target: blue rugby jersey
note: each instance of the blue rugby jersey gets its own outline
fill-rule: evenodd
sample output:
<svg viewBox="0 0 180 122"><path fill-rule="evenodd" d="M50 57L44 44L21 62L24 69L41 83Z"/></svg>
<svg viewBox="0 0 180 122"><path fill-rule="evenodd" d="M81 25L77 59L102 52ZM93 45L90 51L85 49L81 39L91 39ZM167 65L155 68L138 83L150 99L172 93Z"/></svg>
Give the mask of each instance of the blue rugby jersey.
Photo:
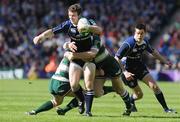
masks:
<svg viewBox="0 0 180 122"><path fill-rule="evenodd" d="M75 42L75 44L77 47L77 52L82 52L90 50L92 46L92 33L79 33L77 27L78 26L73 25L70 20L68 20L64 22L53 28L52 30L54 34L63 33L64 33L68 34L71 40L71 42ZM89 20L89 22L92 26L93 25L95 24L93 20Z"/></svg>
<svg viewBox="0 0 180 122"><path fill-rule="evenodd" d="M144 51L149 51L147 52L152 53L154 49L151 47L148 41L149 40L144 39L141 44L137 44L133 36L130 37L126 39L118 50L116 54L116 55L119 59L123 59L121 58L125 57L127 58L126 61L142 61L142 55Z"/></svg>

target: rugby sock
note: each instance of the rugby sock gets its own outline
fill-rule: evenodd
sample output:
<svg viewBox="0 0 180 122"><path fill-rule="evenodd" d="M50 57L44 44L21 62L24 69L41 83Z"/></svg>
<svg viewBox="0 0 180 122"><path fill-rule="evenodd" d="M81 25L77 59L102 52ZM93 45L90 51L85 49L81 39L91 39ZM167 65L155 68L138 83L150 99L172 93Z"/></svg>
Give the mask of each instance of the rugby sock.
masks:
<svg viewBox="0 0 180 122"><path fill-rule="evenodd" d="M94 95L94 91L92 90L88 91L86 91L85 95L86 109L86 113L92 112L91 111L92 106Z"/></svg>
<svg viewBox="0 0 180 122"><path fill-rule="evenodd" d="M53 103L50 101L48 101L46 102L39 107L39 108L34 111L37 113L38 113L49 110L53 108Z"/></svg>
<svg viewBox="0 0 180 122"><path fill-rule="evenodd" d="M66 112L76 107L78 107L78 100L75 98L74 98L65 106L67 107L63 108L64 112Z"/></svg>
<svg viewBox="0 0 180 122"><path fill-rule="evenodd" d="M130 98L131 102L134 104L137 99L137 98L133 93Z"/></svg>
<svg viewBox="0 0 180 122"><path fill-rule="evenodd" d="M168 109L164 96L162 92L158 92L160 93L155 93L155 95L158 101L164 109Z"/></svg>
<svg viewBox="0 0 180 122"><path fill-rule="evenodd" d="M130 109L132 105L131 104L129 93L125 90L125 91L122 96L121 96L125 104L127 109Z"/></svg>
<svg viewBox="0 0 180 122"><path fill-rule="evenodd" d="M82 87L80 87L79 90L78 90L75 92L74 93L79 101L82 102L84 102L84 98L85 100Z"/></svg>
<svg viewBox="0 0 180 122"><path fill-rule="evenodd" d="M105 86L103 87L104 93L104 95L110 93L110 92L114 92L114 90L112 86Z"/></svg>

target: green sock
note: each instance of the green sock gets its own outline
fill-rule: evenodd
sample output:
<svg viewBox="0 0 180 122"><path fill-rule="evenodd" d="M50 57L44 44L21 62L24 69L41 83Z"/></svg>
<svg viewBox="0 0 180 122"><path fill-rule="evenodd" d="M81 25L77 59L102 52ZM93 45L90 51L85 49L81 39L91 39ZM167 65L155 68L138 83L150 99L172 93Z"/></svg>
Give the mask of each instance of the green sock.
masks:
<svg viewBox="0 0 180 122"><path fill-rule="evenodd" d="M45 102L47 103L42 104L39 108L34 111L37 113L38 113L49 110L53 108L53 103L50 101Z"/></svg>
<svg viewBox="0 0 180 122"><path fill-rule="evenodd" d="M66 112L76 107L78 107L78 100L75 98L73 98L66 106L66 107L62 109Z"/></svg>
<svg viewBox="0 0 180 122"><path fill-rule="evenodd" d="M110 93L110 92L114 92L114 90L112 86L105 86L103 87L104 93L104 95Z"/></svg>

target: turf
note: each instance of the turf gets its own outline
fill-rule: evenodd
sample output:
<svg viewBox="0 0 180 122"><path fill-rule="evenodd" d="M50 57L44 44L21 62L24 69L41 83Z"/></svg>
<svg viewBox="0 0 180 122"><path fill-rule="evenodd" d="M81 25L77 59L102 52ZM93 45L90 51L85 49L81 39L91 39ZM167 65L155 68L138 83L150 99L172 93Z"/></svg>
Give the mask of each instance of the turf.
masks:
<svg viewBox="0 0 180 122"><path fill-rule="evenodd" d="M137 103L138 112L132 113L131 117L124 117L121 115L124 109L124 104L119 96L114 93L111 93L100 98L94 99L93 108L92 112L94 116L89 118L81 115L80 116L76 109L72 110L64 116L58 116L55 109L45 112L39 114L35 116L31 116L25 115L25 112L33 109L37 107L46 101L52 99L48 91L48 80L34 80L32 81L24 79L22 80L0 80L0 122L154 122L180 122L180 84L176 83L159 82L159 85L164 93L166 99L169 106L176 109L179 113L177 114L170 114L164 113L161 107L155 98L150 89L141 83L140 85L144 92L144 98ZM62 106L63 106L72 98L66 97ZM107 85L111 85L108 82Z"/></svg>

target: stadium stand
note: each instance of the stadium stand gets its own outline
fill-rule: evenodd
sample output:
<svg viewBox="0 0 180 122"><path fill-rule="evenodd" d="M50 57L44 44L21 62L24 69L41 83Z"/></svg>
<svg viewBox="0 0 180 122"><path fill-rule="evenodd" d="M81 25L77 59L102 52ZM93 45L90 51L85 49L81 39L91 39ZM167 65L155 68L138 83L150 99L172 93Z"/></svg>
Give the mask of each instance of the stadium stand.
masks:
<svg viewBox="0 0 180 122"><path fill-rule="evenodd" d="M14 1L8 0L1 0L0 5L0 65L1 69L8 69L23 68L24 72L24 77L27 77L27 75L32 66L36 66L36 71L39 77L47 77L45 70L53 54L57 58L53 62L58 62L62 58L64 51L62 48L63 43L69 40L68 37L62 34L57 36L52 40L48 40L41 45L35 46L32 41L33 37L46 29L54 27L67 18L66 11L69 3L59 0L25 0L27 1L19 0ZM128 36L133 33L134 24L138 22L142 22L147 24L148 32L148 38L153 41L161 31L161 29L167 24L169 19L177 9L178 7L175 0L144 0L140 2L137 0L115 0L111 1L107 0L80 0L81 5L84 9L83 16L90 18L94 18L96 20L97 24L103 27L104 31L102 36L106 39L110 40L111 45L114 47L118 47L124 39ZM179 28L174 30L169 33L165 34L162 39L159 48L163 53L170 53L166 48L172 49L171 47L178 48L179 50ZM168 38L171 38L171 46L166 47L166 41L169 42ZM179 27L179 18L176 22ZM174 57L173 55L165 54L166 55ZM179 61L179 56L178 57L177 63ZM166 51L162 51L165 49ZM177 54L179 55L178 51Z"/></svg>

